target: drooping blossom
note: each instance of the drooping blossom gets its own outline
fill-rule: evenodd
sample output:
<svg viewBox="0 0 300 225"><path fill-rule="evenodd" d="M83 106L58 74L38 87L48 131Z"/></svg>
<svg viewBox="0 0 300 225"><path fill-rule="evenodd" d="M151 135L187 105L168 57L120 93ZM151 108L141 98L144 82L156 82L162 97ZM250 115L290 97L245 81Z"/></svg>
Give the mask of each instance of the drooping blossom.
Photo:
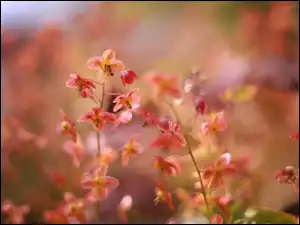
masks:
<svg viewBox="0 0 300 225"><path fill-rule="evenodd" d="M85 202L83 198L79 198L75 197L72 193L66 192L64 195L64 203L63 211L64 215L68 217L75 218L78 222L82 224L86 222L85 216L85 212L86 208Z"/></svg>
<svg viewBox="0 0 300 225"><path fill-rule="evenodd" d="M128 163L130 158L133 157L140 155L143 149L143 148L140 144L135 141L136 137L136 135L132 135L128 142L124 145L122 152L122 166L126 166Z"/></svg>
<svg viewBox="0 0 300 225"><path fill-rule="evenodd" d="M129 211L130 211L132 207L132 203L133 201L131 196L130 195L126 195L121 199L120 203L117 208L118 216L122 223L128 223L128 217L127 215Z"/></svg>
<svg viewBox="0 0 300 225"><path fill-rule="evenodd" d="M108 49L103 52L102 56L96 56L89 59L87 63L88 67L88 68L93 69L98 71L101 70L105 75L109 76L113 76L115 72L117 72L125 69L125 67L122 61L116 59L116 55L114 51L112 49Z"/></svg>
<svg viewBox="0 0 300 225"><path fill-rule="evenodd" d="M68 224L69 222L68 217L64 214L62 205L60 205L54 210L48 210L44 212L44 219L46 223L53 224Z"/></svg>
<svg viewBox="0 0 300 225"><path fill-rule="evenodd" d="M202 115L204 114L207 109L207 106L203 98L199 96L197 96L196 98L195 96L194 103L194 104L196 111Z"/></svg>
<svg viewBox="0 0 300 225"><path fill-rule="evenodd" d="M129 110L136 110L140 105L140 98L141 97L137 96L137 91L139 91L139 89L135 89L126 94L120 95L115 99L114 99L113 103L115 103L115 105L113 109L114 112L116 112L121 109L123 108Z"/></svg>
<svg viewBox="0 0 300 225"><path fill-rule="evenodd" d="M88 112L79 117L77 121L80 122L84 122L91 121L95 129L99 131L103 129L105 123L115 123L117 119L115 115L111 113L106 112L102 112L100 108L93 108L91 112Z"/></svg>
<svg viewBox="0 0 300 225"><path fill-rule="evenodd" d="M94 90L96 87L95 82L91 80L84 78L77 74L71 74L70 77L71 77L66 83L66 87L71 88L76 88L79 93L80 93L80 97L85 98L90 98L94 99Z"/></svg>
<svg viewBox="0 0 300 225"><path fill-rule="evenodd" d="M7 200L6 200L2 202L1 209L2 213L6 216L6 222L9 224L21 224L25 223L25 221L24 217L29 213L30 209L31 208L27 205L18 206L14 205L11 201Z"/></svg>
<svg viewBox="0 0 300 225"><path fill-rule="evenodd" d="M118 187L119 183L118 179L114 178L115 177L106 176L106 172L102 170L104 169L104 167L99 167L95 169L94 169L90 172L84 174L81 180L81 184L83 188L83 189L92 190L89 194L90 199L101 200L102 200L108 196L111 192L112 191Z"/></svg>
<svg viewBox="0 0 300 225"><path fill-rule="evenodd" d="M201 129L202 133L205 135L207 135L209 133L221 132L225 130L227 128L227 124L225 119L224 117L224 113L222 112L218 112L220 113L212 113L207 121L202 124Z"/></svg>
<svg viewBox="0 0 300 225"><path fill-rule="evenodd" d="M287 166L287 167L278 171L277 170L276 176L276 180L281 184L292 184L294 189L296 193L299 193L299 169L295 169L295 168L291 166Z"/></svg>
<svg viewBox="0 0 300 225"><path fill-rule="evenodd" d="M140 110L136 112L138 113L137 114L142 118L144 122L142 126L144 127L148 125L155 125L157 122L157 118L153 116L153 114L152 113Z"/></svg>
<svg viewBox="0 0 300 225"><path fill-rule="evenodd" d="M138 79L137 75L130 69L124 69L126 70L122 70L120 73L120 78L123 84L124 86L125 84L125 86L133 83L134 81L134 80Z"/></svg>
<svg viewBox="0 0 300 225"><path fill-rule="evenodd" d="M64 144L63 148L66 153L67 153L70 158L72 163L75 167L79 167L81 162L83 158L85 153L82 145L79 141L75 142L71 141L66 141Z"/></svg>
<svg viewBox="0 0 300 225"><path fill-rule="evenodd" d="M214 214L214 215L210 217L209 223L212 224L223 224L223 217L219 214Z"/></svg>
<svg viewBox="0 0 300 225"><path fill-rule="evenodd" d="M77 140L77 132L75 128L75 123L61 110L60 109L60 113L61 115L63 120L57 127L57 131L63 134L65 134L71 136L72 139L75 143Z"/></svg>
<svg viewBox="0 0 300 225"><path fill-rule="evenodd" d="M166 202L171 210L174 210L174 207L172 199L172 194L166 190L166 189L162 183L158 181L156 181L156 189L155 187L156 198L154 200L155 204L158 204L160 202Z"/></svg>
<svg viewBox="0 0 300 225"><path fill-rule="evenodd" d="M178 161L178 157L174 156L167 157L166 159L160 156L155 156L155 159L153 164L155 168L159 170L159 172L166 176L176 176L180 173L181 169Z"/></svg>
<svg viewBox="0 0 300 225"><path fill-rule="evenodd" d="M59 187L60 187L64 186L66 181L64 176L58 171L53 169L49 170L46 170L46 173L47 175L51 180L52 181Z"/></svg>
<svg viewBox="0 0 300 225"><path fill-rule="evenodd" d="M299 140L299 131L295 130L297 131L293 131L290 135L291 136L289 136L292 140L297 141Z"/></svg>
<svg viewBox="0 0 300 225"><path fill-rule="evenodd" d="M210 187L214 188L219 186L223 184L224 182L224 178L237 172L235 165L231 163L231 154L229 153L225 153L220 157L211 165L205 168L202 173L203 179L207 179L210 180Z"/></svg>
<svg viewBox="0 0 300 225"><path fill-rule="evenodd" d="M155 95L158 97L162 97L160 96L166 95L171 97L178 98L182 95L181 94L178 84L177 77L175 76L168 75L164 75L160 73L152 72L151 72L145 75L145 77L146 81L153 85L155 89Z"/></svg>

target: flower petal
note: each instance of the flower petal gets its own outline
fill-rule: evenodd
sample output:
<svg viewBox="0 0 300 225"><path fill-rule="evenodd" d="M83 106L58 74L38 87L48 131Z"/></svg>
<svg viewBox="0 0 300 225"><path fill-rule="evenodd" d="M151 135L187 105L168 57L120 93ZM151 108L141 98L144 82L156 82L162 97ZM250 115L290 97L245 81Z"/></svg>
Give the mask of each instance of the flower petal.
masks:
<svg viewBox="0 0 300 225"><path fill-rule="evenodd" d="M213 215L210 219L210 224L223 224L223 219L221 215L220 214L217 214Z"/></svg>
<svg viewBox="0 0 300 225"><path fill-rule="evenodd" d="M109 61L114 60L116 56L115 52L111 49L108 49L104 51L102 55L102 59L105 61Z"/></svg>

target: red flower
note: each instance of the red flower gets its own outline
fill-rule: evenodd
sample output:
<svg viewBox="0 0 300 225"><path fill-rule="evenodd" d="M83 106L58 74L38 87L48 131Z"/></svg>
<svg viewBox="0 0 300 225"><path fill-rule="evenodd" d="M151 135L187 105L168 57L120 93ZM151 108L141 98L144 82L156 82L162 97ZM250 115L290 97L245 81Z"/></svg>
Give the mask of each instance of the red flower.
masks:
<svg viewBox="0 0 300 225"><path fill-rule="evenodd" d="M169 76L154 72L151 72L145 75L147 81L152 84L154 85L157 98L158 97L163 95L167 95L175 98L179 98L181 94L181 93L178 87L177 78L176 76Z"/></svg>
<svg viewBox="0 0 300 225"><path fill-rule="evenodd" d="M120 77L123 84L123 85L127 86L125 85L131 84L135 81L134 80L138 79L137 75L130 69L124 69L126 70L122 70L120 73Z"/></svg>
<svg viewBox="0 0 300 225"><path fill-rule="evenodd" d="M295 141L298 141L299 139L299 131L294 131L290 134L290 138Z"/></svg>
<svg viewBox="0 0 300 225"><path fill-rule="evenodd" d="M106 112L101 112L101 109L99 108L93 108L91 112L86 113L78 118L77 122L84 122L91 121L97 131L98 129L99 131L103 129L105 123L115 123L117 120L116 116L114 114Z"/></svg>
<svg viewBox="0 0 300 225"><path fill-rule="evenodd" d="M84 153L83 146L77 141L76 143L71 141L66 141L63 147L65 152L70 156L72 162L75 167L79 167L80 165L80 163L84 155Z"/></svg>
<svg viewBox="0 0 300 225"><path fill-rule="evenodd" d="M223 218L220 214L216 214L210 217L210 222L209 220L210 224L223 224Z"/></svg>
<svg viewBox="0 0 300 225"><path fill-rule="evenodd" d="M202 116L205 112L205 111L207 108L206 104L202 97L196 97L194 101L195 108L197 112L199 112Z"/></svg>
<svg viewBox="0 0 300 225"><path fill-rule="evenodd" d="M55 170L47 170L46 173L53 182L59 187L61 187L65 185L65 178L59 171Z"/></svg>
<svg viewBox="0 0 300 225"><path fill-rule="evenodd" d="M8 200L6 200L2 202L2 206L1 210L3 214L7 216L7 220L6 222L10 224L21 224L25 223L24 216L29 213L30 209L30 208L28 205L16 206L10 201Z"/></svg>
<svg viewBox="0 0 300 225"><path fill-rule="evenodd" d="M299 170L298 170L291 166L288 166L283 169L278 171L276 174L276 180L281 184L292 184L294 189L296 193L299 193Z"/></svg>
<svg viewBox="0 0 300 225"><path fill-rule="evenodd" d="M142 125L143 127L149 125L155 125L157 123L157 119L153 116L153 114L149 112L143 111L139 110L141 111L137 111L138 115L141 116L144 121L144 124Z"/></svg>
<svg viewBox="0 0 300 225"><path fill-rule="evenodd" d="M139 96L136 95L136 92L140 90L139 89L135 89L126 94L118 96L116 99L114 99L113 103L116 103L113 109L114 112L116 112L121 109L124 108L128 110L134 110L138 108L139 108L140 104L139 103L140 99Z"/></svg>
<svg viewBox="0 0 300 225"><path fill-rule="evenodd" d="M46 223L55 224L69 224L68 217L64 215L62 206L59 206L57 209L53 210L48 210L44 212L44 218L46 222Z"/></svg>
<svg viewBox="0 0 300 225"><path fill-rule="evenodd" d="M91 69L99 70L99 69L103 71L104 73L105 74L109 76L113 76L115 72L120 71L125 69L125 67L122 61L118 60L116 60L116 55L114 51L110 49L108 49L103 52L102 56L97 56L89 59L87 63L88 67Z"/></svg>
<svg viewBox="0 0 300 225"><path fill-rule="evenodd" d="M155 194L156 192L156 198L154 200L155 204L159 203L160 202L166 202L171 210L174 210L174 207L172 199L172 194L166 190L166 189L158 180L156 183Z"/></svg>
<svg viewBox="0 0 300 225"><path fill-rule="evenodd" d="M237 172L236 167L231 162L231 157L230 153L226 153L221 156L221 157L217 159L213 165L211 165L204 169L203 174L203 179L209 179L210 181L210 187L214 188L219 186L223 184L224 182L223 180L226 176L234 174Z"/></svg>
<svg viewBox="0 0 300 225"><path fill-rule="evenodd" d="M125 145L124 145L122 153L122 165L125 166L128 164L130 156L131 157L132 157L140 155L143 149L143 147L139 144L135 142L136 135L133 135Z"/></svg>
<svg viewBox="0 0 300 225"><path fill-rule="evenodd" d="M211 114L210 119L202 124L201 129L202 133L205 135L211 132L219 132L224 131L227 127L227 126L226 122L224 118L224 113L222 112L218 112L220 113L215 113Z"/></svg>
<svg viewBox="0 0 300 225"><path fill-rule="evenodd" d="M61 110L60 113L63 119L63 120L57 127L57 131L63 134L70 135L73 141L76 142L77 140L77 133L75 127L75 125L71 119Z"/></svg>
<svg viewBox="0 0 300 225"><path fill-rule="evenodd" d="M90 199L95 199L102 200L108 196L112 190L113 190L118 187L119 183L118 179L109 176L105 176L103 169L103 167L98 167L90 172L83 175L83 177L81 181L81 184L84 189L88 189L92 191L88 195Z"/></svg>
<svg viewBox="0 0 300 225"><path fill-rule="evenodd" d="M85 208L86 210L84 199L78 198L75 197L72 193L66 192L64 195L64 202L65 204L63 208L63 212L66 217L71 217L75 218L78 222L82 224L86 222L85 215Z"/></svg>
<svg viewBox="0 0 300 225"><path fill-rule="evenodd" d="M66 82L66 87L71 88L77 88L78 92L80 93L80 97L85 98L90 98L94 99L94 89L96 88L95 83L95 82L85 78L82 78L80 75L76 74L72 74L70 75L71 79Z"/></svg>
<svg viewBox="0 0 300 225"><path fill-rule="evenodd" d="M177 160L177 157L173 156L169 157L165 159L164 158L160 156L156 156L154 162L154 167L160 171L160 172L166 176L176 176L180 173L181 169Z"/></svg>

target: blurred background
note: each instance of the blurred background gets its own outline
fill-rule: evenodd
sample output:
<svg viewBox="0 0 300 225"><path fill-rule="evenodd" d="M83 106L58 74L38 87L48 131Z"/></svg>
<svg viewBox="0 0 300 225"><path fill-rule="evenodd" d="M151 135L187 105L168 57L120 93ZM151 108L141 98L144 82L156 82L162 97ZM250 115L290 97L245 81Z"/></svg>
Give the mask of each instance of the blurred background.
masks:
<svg viewBox="0 0 300 225"><path fill-rule="evenodd" d="M195 66L208 81L194 80L196 88L193 94L207 93L207 102L216 110L224 107L219 100L219 94L230 86L242 84L255 84L258 88L257 95L251 101L229 109L228 118L230 129L220 137L220 144L236 155L251 155L251 168L255 181L253 188L257 193L256 198L250 199L253 203L280 209L295 203L295 196L289 187L278 185L274 178L274 171L287 165L299 166L297 144L288 138L290 131L298 129L299 81L299 26L298 1L273 1L177 2L144 2L50 1L46 2L14 1L1 1L1 182L1 199L10 199L19 204L28 203L32 209L27 221L41 221L43 210L53 209L60 200L63 192L70 191L80 196L84 194L80 187L80 177L87 167L96 149L95 145L96 141L89 126L81 125L78 128L84 142L87 155L84 164L78 169L74 168L62 149L64 138L56 134L55 127L60 120L59 109L62 109L73 119L90 110L94 103L89 100L79 99L76 91L65 88L65 83L70 73L78 73L87 78L98 79L94 72L86 68L86 62L89 57L101 55L103 51L109 48L113 49L128 68L132 69L142 78L148 70L157 70L169 74L176 74L181 83L190 75ZM140 218L138 222L148 221L161 223L167 220L172 214L164 205L153 207L155 173L149 163L157 152L150 150L124 170L116 164L110 172L121 180L121 187L101 204L101 213L104 221L114 222L115 208L123 195L130 193L133 197L136 216ZM104 143L117 151L133 133L141 133L139 140L144 146L157 133L150 128L141 129L141 122L135 117L132 123L121 126L117 134L108 126L103 139ZM131 87L141 87L142 107L160 114L166 113L148 93L152 90L144 80L140 79ZM191 129L193 124L190 120L191 101L177 107L185 123L185 129ZM115 92L126 92L118 76L114 76L108 88ZM66 182L59 182L52 176L47 175L49 170L60 171ZM113 98L105 101L106 110L110 110ZM183 162L189 170L183 151ZM194 151L200 151L195 141ZM182 179L178 185L184 185Z"/></svg>

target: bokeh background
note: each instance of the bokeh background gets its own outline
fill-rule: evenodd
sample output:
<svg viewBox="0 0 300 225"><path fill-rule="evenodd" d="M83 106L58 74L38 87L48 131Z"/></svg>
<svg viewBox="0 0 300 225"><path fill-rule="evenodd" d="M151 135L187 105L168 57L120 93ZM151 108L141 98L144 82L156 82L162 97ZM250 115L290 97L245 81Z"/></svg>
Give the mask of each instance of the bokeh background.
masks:
<svg viewBox="0 0 300 225"><path fill-rule="evenodd" d="M176 74L181 82L191 74L192 69L197 68L206 79L195 81L199 87L196 92L207 93L207 100L216 110L223 107L217 96L229 86L248 83L257 85L258 89L257 95L251 101L232 108L228 111L229 130L221 137L219 145L237 155L251 155L251 169L254 178L252 189L256 194L251 199L252 203L281 209L295 202L296 197L289 187L277 185L273 173L279 168L289 165L298 166L298 145L288 138L290 131L298 129L299 83L299 18L297 1L273 1L177 2L74 2L70 1L60 2L1 1L1 199L8 198L19 204L28 203L32 209L27 221L41 221L42 212L47 209L52 209L59 202L64 191L70 191L80 196L84 194L79 185L80 176L88 166L95 150L95 137L88 126L80 125L79 130L83 138L87 155L83 164L78 170L74 168L62 150L63 138L56 134L55 128L60 119L59 108L63 110L74 119L91 108L94 103L88 100L79 99L76 91L65 88L65 82L70 73L77 73L89 78L98 79L94 72L86 68L86 62L89 57L102 54L105 49L112 48L124 63L141 77L149 70L156 70L171 74ZM123 195L132 194L134 201L134 214L140 221L163 222L173 214L163 205L153 207L155 173L151 166L151 157L157 153L150 149L146 153L124 170L118 165L113 166L111 173L120 179L121 187L101 204L101 214L104 221L114 222L116 206ZM103 142L117 151L126 141L130 135L136 132L140 133L140 141L144 146L157 133L149 128L141 129L141 121L135 118L132 123L120 127L119 131L115 132L109 127L104 131ZM157 102L150 96L151 88L140 78L132 87L141 87L142 106L159 114L166 114L165 108L157 107ZM192 129L191 110L192 104L188 102L178 108L187 130ZM115 92L126 92L118 76L114 76L108 88ZM49 170L60 171L67 181L61 186L57 186L56 180L47 175ZM190 175L188 171L176 185L185 185ZM182 151L182 162L189 172L189 162ZM104 107L109 110L113 100L107 97ZM201 150L195 141L194 150L199 153L199 163L201 163Z"/></svg>

